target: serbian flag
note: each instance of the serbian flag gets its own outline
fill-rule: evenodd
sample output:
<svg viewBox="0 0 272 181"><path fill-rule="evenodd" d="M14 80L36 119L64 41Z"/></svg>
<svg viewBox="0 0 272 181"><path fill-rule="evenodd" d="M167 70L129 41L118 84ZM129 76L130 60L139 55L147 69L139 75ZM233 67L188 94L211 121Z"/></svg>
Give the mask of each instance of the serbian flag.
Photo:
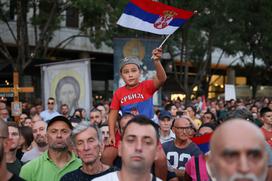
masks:
<svg viewBox="0 0 272 181"><path fill-rule="evenodd" d="M126 6L124 11L117 23L119 25L128 28L144 31L157 34L163 35L167 35L172 34L181 26L189 20L193 16L193 12L180 9L157 2L150 0L131 0Z"/></svg>
<svg viewBox="0 0 272 181"><path fill-rule="evenodd" d="M208 133L210 134L207 134L197 137L192 138L191 140L195 143L197 144L200 149L204 154L208 152L209 151L209 147L210 139L212 135L212 133Z"/></svg>

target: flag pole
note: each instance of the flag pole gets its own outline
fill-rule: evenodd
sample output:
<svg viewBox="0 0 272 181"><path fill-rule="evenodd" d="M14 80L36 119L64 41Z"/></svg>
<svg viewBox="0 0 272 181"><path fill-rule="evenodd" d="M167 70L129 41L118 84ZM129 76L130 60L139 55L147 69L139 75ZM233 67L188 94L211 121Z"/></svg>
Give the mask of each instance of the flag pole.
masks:
<svg viewBox="0 0 272 181"><path fill-rule="evenodd" d="M160 45L159 47L160 49L163 45L171 35L172 34L168 34L167 36Z"/></svg>

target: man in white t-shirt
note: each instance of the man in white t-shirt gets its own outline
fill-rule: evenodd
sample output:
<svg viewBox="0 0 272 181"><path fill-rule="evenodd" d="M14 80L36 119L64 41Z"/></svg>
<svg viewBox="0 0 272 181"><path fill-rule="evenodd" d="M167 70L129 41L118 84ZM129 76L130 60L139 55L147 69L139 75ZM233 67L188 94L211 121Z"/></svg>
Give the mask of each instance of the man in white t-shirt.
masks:
<svg viewBox="0 0 272 181"><path fill-rule="evenodd" d="M97 178L93 179L93 181L122 181L126 180L135 181L143 181L147 180L154 181L162 181L158 178L154 177L151 173L151 168L153 163L156 158L159 147L159 134L158 130L157 125L150 120L144 116L136 116L129 121L123 131L123 135L118 152L119 155L122 159L122 167L120 171L113 172Z"/></svg>
<svg viewBox="0 0 272 181"><path fill-rule="evenodd" d="M55 99L53 97L49 97L48 100L47 105L49 106L46 108L49 108L45 110L40 113L40 117L41 117L43 121L47 122L53 118L60 115L56 110L55 112Z"/></svg>

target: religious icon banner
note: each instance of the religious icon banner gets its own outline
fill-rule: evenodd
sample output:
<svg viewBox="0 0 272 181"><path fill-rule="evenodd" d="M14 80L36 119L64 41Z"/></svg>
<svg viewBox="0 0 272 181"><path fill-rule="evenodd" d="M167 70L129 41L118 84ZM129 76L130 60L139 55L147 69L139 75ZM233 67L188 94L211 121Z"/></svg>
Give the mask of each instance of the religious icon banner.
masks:
<svg viewBox="0 0 272 181"><path fill-rule="evenodd" d="M60 106L63 104L68 104L70 111L71 116L76 108L84 108L88 112L91 106L92 101L91 100L92 96L91 79L90 64L88 60L84 59L78 60L66 61L58 63L44 64L41 70L42 80L42 84L43 100L46 104L47 98L51 97L55 98L56 102L56 110L60 111Z"/></svg>

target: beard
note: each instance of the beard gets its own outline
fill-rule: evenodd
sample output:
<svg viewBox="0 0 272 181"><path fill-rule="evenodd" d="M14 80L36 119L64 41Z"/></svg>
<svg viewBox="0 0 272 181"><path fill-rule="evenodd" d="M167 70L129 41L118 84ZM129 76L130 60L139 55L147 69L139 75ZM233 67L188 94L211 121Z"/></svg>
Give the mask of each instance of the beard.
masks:
<svg viewBox="0 0 272 181"><path fill-rule="evenodd" d="M38 147L46 147L48 145L47 142L43 141L39 141L37 142L36 140L36 145L37 143Z"/></svg>
<svg viewBox="0 0 272 181"><path fill-rule="evenodd" d="M53 150L57 152L66 152L68 149L68 145L66 144L58 145L54 143L50 144L49 147Z"/></svg>
<svg viewBox="0 0 272 181"><path fill-rule="evenodd" d="M44 147L48 145L46 139L46 137L44 136L39 135L34 139L36 140L34 140L39 147Z"/></svg>

